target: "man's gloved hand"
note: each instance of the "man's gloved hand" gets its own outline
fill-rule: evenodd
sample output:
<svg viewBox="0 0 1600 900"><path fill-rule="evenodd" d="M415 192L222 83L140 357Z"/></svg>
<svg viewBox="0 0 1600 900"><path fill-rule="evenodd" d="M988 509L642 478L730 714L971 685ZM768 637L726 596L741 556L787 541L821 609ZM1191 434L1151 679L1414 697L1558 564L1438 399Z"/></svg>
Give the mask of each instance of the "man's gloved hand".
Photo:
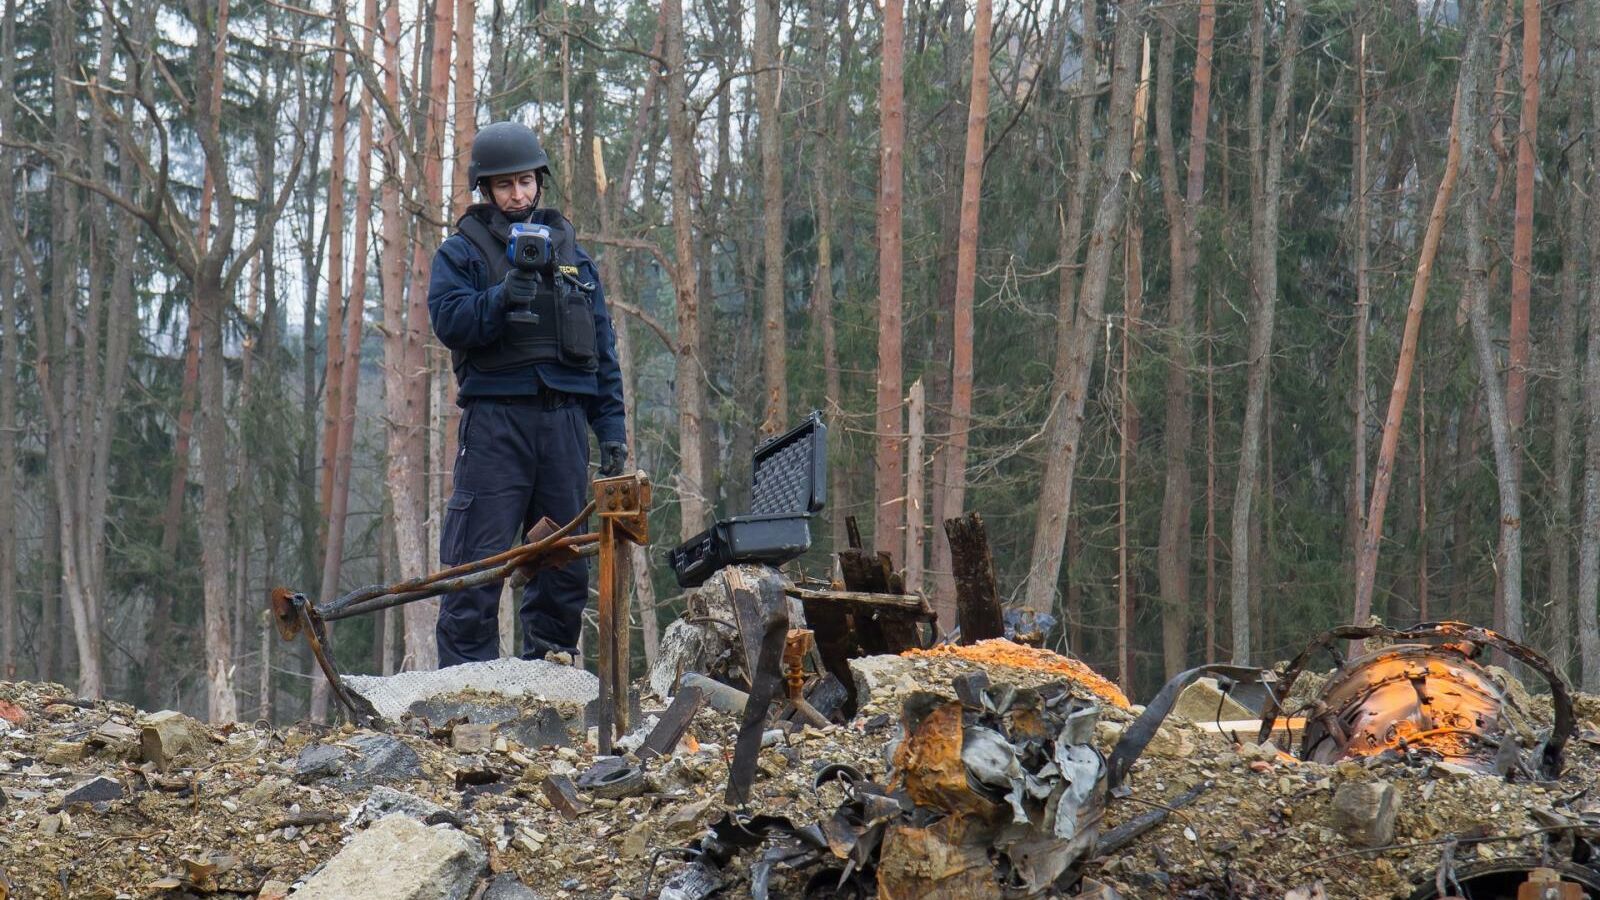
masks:
<svg viewBox="0 0 1600 900"><path fill-rule="evenodd" d="M512 268L506 275L503 281L506 293L506 298L509 306L527 308L531 305L536 295L538 284L536 273L516 268Z"/></svg>
<svg viewBox="0 0 1600 900"><path fill-rule="evenodd" d="M628 453L626 445L621 442L608 441L600 443L600 455L599 476L604 477L614 477L622 474Z"/></svg>

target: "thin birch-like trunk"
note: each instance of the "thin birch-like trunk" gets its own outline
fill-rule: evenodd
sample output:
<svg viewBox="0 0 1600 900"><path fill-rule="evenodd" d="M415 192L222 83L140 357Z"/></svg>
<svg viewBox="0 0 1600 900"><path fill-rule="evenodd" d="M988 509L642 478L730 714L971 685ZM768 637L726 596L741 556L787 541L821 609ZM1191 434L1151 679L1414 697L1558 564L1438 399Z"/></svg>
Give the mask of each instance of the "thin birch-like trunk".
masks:
<svg viewBox="0 0 1600 900"><path fill-rule="evenodd" d="M1460 135L1464 186L1466 258L1466 290L1476 369L1485 396L1500 508L1497 578L1498 589L1493 627L1514 640L1522 640L1521 567L1521 510L1512 422L1509 414L1507 392L1501 383L1489 318L1487 250L1484 243L1483 210L1484 183L1480 159L1479 130L1480 103L1476 90L1477 78L1472 76L1463 89ZM1474 42L1467 50L1464 68L1482 64ZM1487 18L1489 9L1480 9L1479 14Z"/></svg>
<svg viewBox="0 0 1600 900"><path fill-rule="evenodd" d="M902 346L903 341L902 252L903 159L905 142L904 56L904 0L887 0L883 5L883 33L880 76L879 182L877 216L878 282L875 414L874 544L880 549L891 551L903 543L904 514L903 381Z"/></svg>
<svg viewBox="0 0 1600 900"><path fill-rule="evenodd" d="M989 104L989 64L992 22L991 0L978 0L976 8L970 89L959 216L952 330L953 357L948 442L942 461L944 498L940 517L945 520L963 517L965 508L967 453L972 425L974 333L974 306L986 129ZM940 602L945 606L946 622L955 622L954 591L940 591ZM908 496L903 509L907 514L916 497ZM935 543L946 540L939 527Z"/></svg>
<svg viewBox="0 0 1600 900"><path fill-rule="evenodd" d="M1565 193L1566 209L1563 255L1556 332L1557 411L1553 427L1553 464L1552 512L1547 537L1550 572L1548 642L1552 666L1565 675L1571 672L1574 628L1571 591L1572 509L1574 489L1575 422L1581 414L1578 393L1580 377L1575 346L1578 329L1578 305L1583 266L1584 223L1588 199L1579 191ZM1576 183L1583 183L1590 169L1581 145L1568 155L1569 177ZM1582 96L1573 107L1581 108Z"/></svg>
<svg viewBox="0 0 1600 900"><path fill-rule="evenodd" d="M1186 668L1190 613L1189 574L1192 539L1190 511L1192 488L1188 456L1193 426L1190 380L1194 366L1194 336L1195 269L1198 258L1198 236L1195 225L1204 191L1215 22L1215 0L1199 0L1193 93L1190 106L1189 147L1186 186L1181 204L1177 192L1176 146L1172 133L1173 52L1177 37L1171 15L1164 15L1158 64L1155 114L1164 206L1169 224L1171 286L1168 313L1166 412L1164 434L1165 482L1157 550L1162 612L1163 660L1168 678Z"/></svg>
<svg viewBox="0 0 1600 900"><path fill-rule="evenodd" d="M667 60L667 114L671 161L671 191L673 207L674 259L674 282L677 300L678 345L675 350L680 464L678 487L680 515L680 536L685 540L707 527L709 504L704 491L705 481L702 432L705 416L704 374L697 351L700 341L700 314L694 245L694 213L690 196L694 131L687 99L682 0L663 0L664 47Z"/></svg>
<svg viewBox="0 0 1600 900"><path fill-rule="evenodd" d="M788 396L784 304L784 214L782 140L779 95L781 76L779 52L779 0L754 0L755 14L754 59L761 168L763 268L762 293L762 365L765 394L765 414L760 433L768 436L777 434L787 427Z"/></svg>
<svg viewBox="0 0 1600 900"><path fill-rule="evenodd" d="M1600 291L1591 283L1587 306L1588 317L1583 392L1586 437L1582 523L1577 588L1581 681L1583 691L1600 691L1600 625L1597 621L1597 608L1600 604ZM1594 132L1600 124L1600 80L1591 71L1592 62L1600 55L1600 0L1589 0L1584 5L1584 23L1578 43L1579 63L1576 71L1583 73L1586 92L1585 142L1591 173L1600 159L1600 144ZM1600 203L1587 204L1587 263L1590 274L1600 271L1600 241L1593 239L1600 224Z"/></svg>
<svg viewBox="0 0 1600 900"><path fill-rule="evenodd" d="M1459 130L1463 113L1461 93L1467 74L1463 65L1455 103L1446 162L1420 249L1396 367L1396 372L1381 436L1364 530L1356 567L1353 621L1363 625L1370 614L1375 579L1377 554L1398 446L1401 425L1414 367L1423 311L1450 200L1459 175L1461 154Z"/></svg>
<svg viewBox="0 0 1600 900"><path fill-rule="evenodd" d="M1054 360L1049 409L1046 425L1045 469L1040 486L1030 563L1025 590L1025 606L1037 612L1049 612L1054 606L1061 569L1063 548L1069 527L1072 467L1065 453L1070 438L1082 426L1066 421L1073 400L1068 395L1072 371L1078 363L1075 356L1079 279L1078 255L1093 168L1091 159L1094 139L1094 108L1098 90L1098 2L1085 0L1081 3L1081 63L1074 123L1074 151L1071 187L1067 195L1058 248L1059 275Z"/></svg>
<svg viewBox="0 0 1600 900"><path fill-rule="evenodd" d="M1266 130L1264 156L1260 112L1264 91L1264 5L1257 5L1252 22L1251 128L1252 190L1252 287L1255 301L1252 309L1247 367L1246 403L1238 472L1231 516L1232 548L1230 595L1232 622L1232 662L1247 666L1252 655L1252 620L1248 606L1252 561L1250 533L1253 497L1257 482L1265 420L1277 300L1279 209L1287 124L1303 9L1298 0L1288 0L1278 67L1279 75L1272 112Z"/></svg>
<svg viewBox="0 0 1600 900"><path fill-rule="evenodd" d="M926 494L924 479L925 466L924 455L926 431L926 393L920 378L912 384L908 394L907 467L906 505L907 521L904 566L906 591L916 593L923 591L925 551L925 522L924 501ZM956 620L955 598L941 593L935 599L934 605L938 620L947 630Z"/></svg>
<svg viewBox="0 0 1600 900"><path fill-rule="evenodd" d="M0 267L0 680L17 681L17 655L19 620L17 597L16 498L17 459L17 391L19 342L17 332L19 298L16 292L15 266L9 262ZM4 0L4 18L0 22L0 121L11 122L14 111L16 0ZM8 217L14 205L15 187L11 173L15 171L14 152L10 147L0 147L0 203Z"/></svg>

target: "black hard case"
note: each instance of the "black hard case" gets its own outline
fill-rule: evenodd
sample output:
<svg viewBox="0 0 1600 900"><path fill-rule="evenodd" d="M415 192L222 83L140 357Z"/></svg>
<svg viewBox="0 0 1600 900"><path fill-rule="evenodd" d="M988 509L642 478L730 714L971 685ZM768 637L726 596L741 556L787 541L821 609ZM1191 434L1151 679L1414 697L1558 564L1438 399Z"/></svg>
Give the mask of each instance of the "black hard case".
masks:
<svg viewBox="0 0 1600 900"><path fill-rule="evenodd" d="M818 412L813 412L800 426L762 443L753 453L751 514L721 520L668 552L668 560L681 587L697 587L721 567L742 561L778 566L803 554L810 546L809 517L823 508L826 497L826 428Z"/></svg>

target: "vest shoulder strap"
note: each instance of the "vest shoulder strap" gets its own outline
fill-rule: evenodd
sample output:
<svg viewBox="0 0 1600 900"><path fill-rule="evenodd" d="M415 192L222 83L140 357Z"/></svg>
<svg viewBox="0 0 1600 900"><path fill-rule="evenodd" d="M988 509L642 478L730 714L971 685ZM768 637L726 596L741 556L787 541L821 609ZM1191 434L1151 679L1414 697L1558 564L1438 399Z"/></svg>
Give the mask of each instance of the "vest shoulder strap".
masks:
<svg viewBox="0 0 1600 900"><path fill-rule="evenodd" d="M469 240L483 257L487 267L490 285L502 280L510 269L510 262L506 255L505 243L496 237L484 223L475 216L466 215L458 223L458 233Z"/></svg>

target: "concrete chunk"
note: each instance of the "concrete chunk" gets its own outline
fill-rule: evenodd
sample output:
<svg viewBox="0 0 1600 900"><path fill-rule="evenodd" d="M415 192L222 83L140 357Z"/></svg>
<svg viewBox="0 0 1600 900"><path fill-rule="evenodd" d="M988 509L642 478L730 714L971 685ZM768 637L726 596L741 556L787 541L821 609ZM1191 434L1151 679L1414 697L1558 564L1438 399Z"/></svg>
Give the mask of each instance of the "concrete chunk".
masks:
<svg viewBox="0 0 1600 900"><path fill-rule="evenodd" d="M384 818L354 838L293 896L299 900L463 900L471 895L486 866L486 853L476 841L449 826L426 826L401 814Z"/></svg>
<svg viewBox="0 0 1600 900"><path fill-rule="evenodd" d="M890 701L893 696L920 689L915 677L916 661L893 654L852 658L847 662L855 684L858 708L866 706L869 702L879 699ZM878 699L878 694L886 695Z"/></svg>
<svg viewBox="0 0 1600 900"><path fill-rule="evenodd" d="M1196 680L1181 692L1173 707L1172 712L1196 723L1205 722L1259 719L1261 714L1252 711L1222 691L1216 678L1204 677Z"/></svg>
<svg viewBox="0 0 1600 900"><path fill-rule="evenodd" d="M138 720L142 756L146 761L154 763L162 772L183 760L203 755L210 742L209 734L199 722L177 711L165 710L145 716Z"/></svg>
<svg viewBox="0 0 1600 900"><path fill-rule="evenodd" d="M1368 848L1387 846L1393 842L1397 815L1396 791L1392 785L1383 781L1348 783L1339 786L1333 797L1335 826L1352 844Z"/></svg>
<svg viewBox="0 0 1600 900"><path fill-rule="evenodd" d="M421 822L426 825L447 824L459 827L461 823L457 814L437 804L411 794L380 785L374 788L366 800L353 814L355 824L368 825L392 815L403 815Z"/></svg>
<svg viewBox="0 0 1600 900"><path fill-rule="evenodd" d="M492 745L494 734L494 726L485 724L461 724L453 727L451 741L453 750L462 753L480 753L488 751Z"/></svg>

